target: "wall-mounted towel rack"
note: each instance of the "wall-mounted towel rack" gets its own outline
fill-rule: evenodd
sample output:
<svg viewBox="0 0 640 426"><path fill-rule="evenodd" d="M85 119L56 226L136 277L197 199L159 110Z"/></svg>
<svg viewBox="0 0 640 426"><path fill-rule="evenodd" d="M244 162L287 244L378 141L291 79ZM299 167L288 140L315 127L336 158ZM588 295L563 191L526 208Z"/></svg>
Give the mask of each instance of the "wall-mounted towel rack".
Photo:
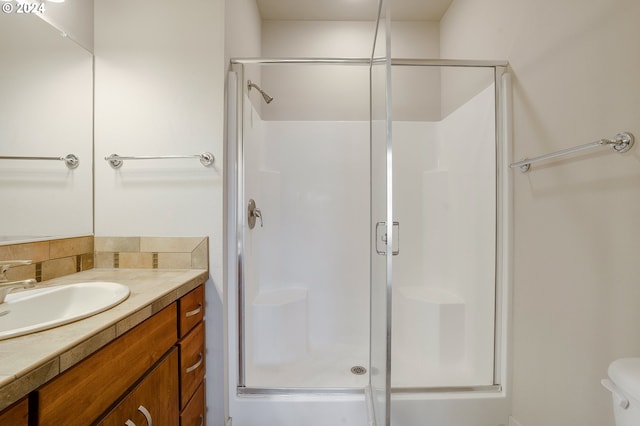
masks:
<svg viewBox="0 0 640 426"><path fill-rule="evenodd" d="M0 160L51 160L64 161L66 165L69 169L73 169L77 168L79 164L79 160L77 156L73 154L69 154L64 157L57 157L35 156L0 156Z"/></svg>
<svg viewBox="0 0 640 426"><path fill-rule="evenodd" d="M112 154L104 159L108 161L112 168L117 169L122 167L124 160L136 160L159 159L175 159L194 158L198 158L203 166L207 167L213 164L215 160L215 158L212 153L208 152L202 152L204 153L191 155L174 155L152 156L121 156L117 154Z"/></svg>
<svg viewBox="0 0 640 426"><path fill-rule="evenodd" d="M634 145L634 136L628 132L621 132L616 135L614 139L603 139L593 142L575 147L555 152L530 159L526 158L520 161L512 163L509 167L514 168L519 167L522 173L529 171L531 164L567 155L589 149L597 147L610 145L615 152L622 153L627 152Z"/></svg>

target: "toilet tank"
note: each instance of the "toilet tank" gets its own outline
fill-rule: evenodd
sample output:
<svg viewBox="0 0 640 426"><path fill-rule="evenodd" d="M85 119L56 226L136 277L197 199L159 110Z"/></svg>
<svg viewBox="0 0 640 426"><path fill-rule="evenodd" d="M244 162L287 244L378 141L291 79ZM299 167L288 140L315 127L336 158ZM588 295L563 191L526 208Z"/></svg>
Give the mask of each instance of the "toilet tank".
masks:
<svg viewBox="0 0 640 426"><path fill-rule="evenodd" d="M610 364L608 371L609 379L601 381L603 385L612 392L612 396L614 405L615 426L636 426L640 425L640 358L623 358L615 361Z"/></svg>

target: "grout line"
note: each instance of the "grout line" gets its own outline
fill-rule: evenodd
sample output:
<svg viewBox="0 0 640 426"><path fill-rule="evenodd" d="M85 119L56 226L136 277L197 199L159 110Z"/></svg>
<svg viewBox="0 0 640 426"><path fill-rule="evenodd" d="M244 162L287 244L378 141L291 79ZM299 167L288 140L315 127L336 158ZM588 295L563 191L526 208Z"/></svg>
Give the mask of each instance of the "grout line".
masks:
<svg viewBox="0 0 640 426"><path fill-rule="evenodd" d="M42 282L42 262L37 262L35 265L35 278L37 282Z"/></svg>

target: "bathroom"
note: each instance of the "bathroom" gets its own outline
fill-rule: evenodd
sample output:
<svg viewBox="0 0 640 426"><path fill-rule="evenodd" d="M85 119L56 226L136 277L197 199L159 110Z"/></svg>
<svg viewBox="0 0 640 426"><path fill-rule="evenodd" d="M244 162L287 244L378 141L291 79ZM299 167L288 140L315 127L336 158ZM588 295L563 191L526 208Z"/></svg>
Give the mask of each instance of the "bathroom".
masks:
<svg viewBox="0 0 640 426"><path fill-rule="evenodd" d="M229 154L226 136L230 126L225 122L230 58L370 56L371 45L349 51L356 44L338 41L350 33L360 36L371 28L371 41L377 1L369 6L370 14L328 20L310 6L308 11L318 14L305 20L259 9L269 3L251 0L169 2L165 0L96 1L90 9L89 2L67 0L66 4L80 4L92 19L77 19L64 31L95 55L93 127L82 129L94 143L81 148L79 173L94 157L92 186L82 189L72 215L46 209L55 217L32 216L31 210L42 213L42 203L19 215L14 210L2 215L10 218L12 235L32 235L33 223L54 224L40 235L209 237L210 281L207 283L207 404L209 425L225 425L227 416L234 417L235 374L226 368L233 351L225 352L225 335L233 331L226 320L228 277L226 238L227 211L225 159ZM597 150L533 166L531 171L504 170L511 175L513 236L508 373L509 416L503 420L514 426L614 425L611 394L599 384L616 358L640 356L636 325L640 319L638 269L635 257L640 230L630 219L640 214L640 155L636 148L621 156ZM637 72L640 4L632 0L545 1L453 0L440 11L440 17L399 22L391 27L391 56L396 58L508 61L512 88L511 162L613 136L623 130L639 135L640 105ZM121 155L192 154L211 151L216 159L213 168L190 163L125 162L121 172L115 172L103 158L116 152ZM53 200L52 192L59 189L49 174L20 175L31 183L34 177L47 180L29 200ZM280 424L315 425L313 416L293 407ZM6 190L5 209L21 197L11 190L10 165L3 161L2 192ZM252 408L268 416L271 408L283 403L264 398ZM252 78L275 99L268 107L278 107L278 93L283 90ZM335 10L357 10L357 1L331 2ZM29 153L49 156L51 143L66 150L65 142L49 142L45 153ZM36 120L47 120L48 111L33 113ZM91 176L74 179L90 182Z"/></svg>

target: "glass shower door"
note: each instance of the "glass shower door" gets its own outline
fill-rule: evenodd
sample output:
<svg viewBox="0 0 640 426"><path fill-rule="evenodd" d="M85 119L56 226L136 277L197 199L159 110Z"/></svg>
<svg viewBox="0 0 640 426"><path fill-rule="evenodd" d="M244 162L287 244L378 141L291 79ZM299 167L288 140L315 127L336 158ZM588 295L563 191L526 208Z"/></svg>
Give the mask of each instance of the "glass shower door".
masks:
<svg viewBox="0 0 640 426"><path fill-rule="evenodd" d="M395 238L394 233L392 210L392 178L390 96L390 53L389 22L385 2L381 0L377 31L372 52L372 60L370 69L371 147L371 221L370 225L371 239L371 285L370 362L369 413L370 421L377 426L390 425L391 309L392 259Z"/></svg>

